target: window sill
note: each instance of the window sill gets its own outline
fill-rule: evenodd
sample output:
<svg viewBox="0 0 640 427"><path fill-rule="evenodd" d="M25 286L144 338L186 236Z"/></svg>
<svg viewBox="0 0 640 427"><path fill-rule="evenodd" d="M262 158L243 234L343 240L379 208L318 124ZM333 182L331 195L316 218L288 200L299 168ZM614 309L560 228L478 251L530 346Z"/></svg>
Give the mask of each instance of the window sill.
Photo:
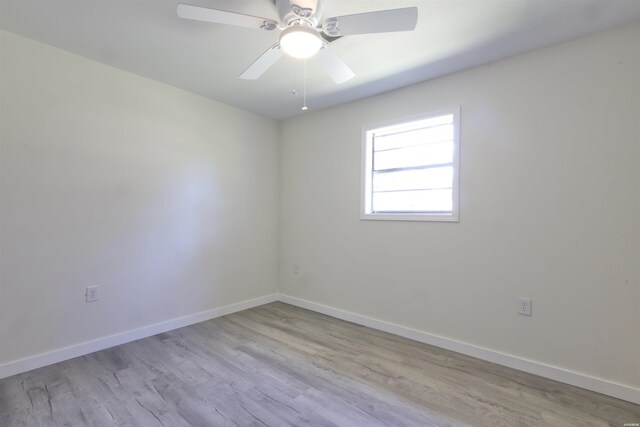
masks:
<svg viewBox="0 0 640 427"><path fill-rule="evenodd" d="M458 216L454 214L445 214L441 215L435 214L370 214L361 214L360 219L363 220L397 221L412 221L435 222L459 222Z"/></svg>

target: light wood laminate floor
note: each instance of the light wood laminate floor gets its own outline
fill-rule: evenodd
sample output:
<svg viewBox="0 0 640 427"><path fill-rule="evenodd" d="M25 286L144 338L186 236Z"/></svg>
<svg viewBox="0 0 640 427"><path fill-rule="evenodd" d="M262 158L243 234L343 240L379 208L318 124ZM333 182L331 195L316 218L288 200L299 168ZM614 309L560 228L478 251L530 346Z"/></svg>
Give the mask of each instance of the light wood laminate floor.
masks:
<svg viewBox="0 0 640 427"><path fill-rule="evenodd" d="M640 406L510 369L284 304L274 303L130 343L11 377L0 381L0 425L4 427L25 426L289 426L492 426L619 426L640 422Z"/></svg>

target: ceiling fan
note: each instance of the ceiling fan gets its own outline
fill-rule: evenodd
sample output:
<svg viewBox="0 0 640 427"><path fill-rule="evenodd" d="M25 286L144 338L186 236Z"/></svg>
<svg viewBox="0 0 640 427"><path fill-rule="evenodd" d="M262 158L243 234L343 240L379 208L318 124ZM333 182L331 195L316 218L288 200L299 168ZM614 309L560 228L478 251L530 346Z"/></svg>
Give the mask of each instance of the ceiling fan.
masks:
<svg viewBox="0 0 640 427"><path fill-rule="evenodd" d="M256 60L240 75L241 79L256 80L285 54L302 60L317 55L317 60L325 71L337 83L341 83L354 77L354 73L336 54L331 48L328 41L341 36L361 34L406 31L414 30L417 22L418 12L416 7L400 8L326 18L320 26L323 0L274 0L280 21L238 13L183 4L178 4L177 13L180 18L259 29L267 31L280 31L279 41L273 45Z"/></svg>

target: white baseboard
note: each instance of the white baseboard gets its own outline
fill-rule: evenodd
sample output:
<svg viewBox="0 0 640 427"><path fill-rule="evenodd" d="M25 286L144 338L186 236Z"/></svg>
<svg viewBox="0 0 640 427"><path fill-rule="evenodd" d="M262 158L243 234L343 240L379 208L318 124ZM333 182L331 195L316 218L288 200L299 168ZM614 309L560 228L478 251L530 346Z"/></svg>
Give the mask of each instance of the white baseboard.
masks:
<svg viewBox="0 0 640 427"><path fill-rule="evenodd" d="M399 325L350 312L302 299L281 294L279 300L285 303L317 312L354 323L390 333L424 343L456 352L529 373L582 388L638 404L640 404L640 389L594 377L584 374L553 366L455 340Z"/></svg>
<svg viewBox="0 0 640 427"><path fill-rule="evenodd" d="M640 404L640 389L595 377L470 344L384 321L287 295L270 294L265 296L213 309L104 337L55 350L0 365L0 379L122 344L179 328L276 301L280 301L354 323L453 351L526 372L638 404Z"/></svg>
<svg viewBox="0 0 640 427"><path fill-rule="evenodd" d="M265 296L232 304L177 318L135 329L92 340L6 363L0 365L0 379L87 354L175 329L262 305L278 300L278 294L271 294Z"/></svg>

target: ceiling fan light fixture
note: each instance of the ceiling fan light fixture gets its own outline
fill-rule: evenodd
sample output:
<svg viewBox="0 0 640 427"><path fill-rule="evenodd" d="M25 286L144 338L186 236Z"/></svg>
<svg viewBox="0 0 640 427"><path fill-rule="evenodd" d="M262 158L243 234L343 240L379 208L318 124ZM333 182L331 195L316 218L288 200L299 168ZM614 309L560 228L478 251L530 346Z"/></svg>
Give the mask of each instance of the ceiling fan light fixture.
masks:
<svg viewBox="0 0 640 427"><path fill-rule="evenodd" d="M318 33L315 29L301 25L293 25L282 31L279 42L281 49L287 54L295 58L302 59L310 58L318 52L322 46L322 40Z"/></svg>

